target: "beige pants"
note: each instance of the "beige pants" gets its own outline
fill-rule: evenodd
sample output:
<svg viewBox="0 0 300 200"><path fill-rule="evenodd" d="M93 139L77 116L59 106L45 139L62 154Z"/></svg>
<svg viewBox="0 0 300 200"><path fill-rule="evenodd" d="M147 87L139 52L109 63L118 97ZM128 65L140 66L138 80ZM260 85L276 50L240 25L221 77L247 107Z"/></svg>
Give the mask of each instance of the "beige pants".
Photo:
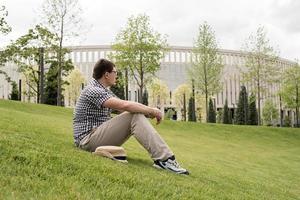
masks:
<svg viewBox="0 0 300 200"><path fill-rule="evenodd" d="M79 147L85 150L90 151L94 151L99 146L111 145L116 146L120 146L132 135L136 138L139 143L148 151L151 156L152 160L164 160L173 155L173 153L168 146L153 127L147 118L142 114L134 114L125 112L100 125L97 129L93 130L91 133L81 140Z"/></svg>

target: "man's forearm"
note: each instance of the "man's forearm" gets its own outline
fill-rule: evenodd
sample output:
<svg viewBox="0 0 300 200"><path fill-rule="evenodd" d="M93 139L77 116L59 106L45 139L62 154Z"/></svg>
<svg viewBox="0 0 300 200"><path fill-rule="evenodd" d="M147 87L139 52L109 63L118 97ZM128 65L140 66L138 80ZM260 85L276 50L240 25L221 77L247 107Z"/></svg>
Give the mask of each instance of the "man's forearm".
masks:
<svg viewBox="0 0 300 200"><path fill-rule="evenodd" d="M124 106L124 110L125 110L131 113L141 113L147 115L153 115L153 108L152 108L148 106L146 106L140 103L135 102L131 102L129 101L127 105Z"/></svg>

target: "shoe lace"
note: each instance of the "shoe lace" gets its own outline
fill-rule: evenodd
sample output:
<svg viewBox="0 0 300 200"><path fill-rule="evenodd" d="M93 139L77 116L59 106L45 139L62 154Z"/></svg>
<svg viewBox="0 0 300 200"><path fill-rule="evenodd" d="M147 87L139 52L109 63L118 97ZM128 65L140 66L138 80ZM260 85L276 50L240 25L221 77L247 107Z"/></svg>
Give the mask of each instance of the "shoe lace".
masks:
<svg viewBox="0 0 300 200"><path fill-rule="evenodd" d="M177 168L181 168L177 161L175 160L169 160L169 163L172 165Z"/></svg>

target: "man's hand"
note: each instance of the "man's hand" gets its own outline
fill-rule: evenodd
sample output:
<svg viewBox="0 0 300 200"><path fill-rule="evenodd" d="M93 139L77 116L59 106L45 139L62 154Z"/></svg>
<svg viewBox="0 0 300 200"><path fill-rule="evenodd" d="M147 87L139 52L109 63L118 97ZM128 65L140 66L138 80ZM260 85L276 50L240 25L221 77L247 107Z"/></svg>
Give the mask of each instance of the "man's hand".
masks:
<svg viewBox="0 0 300 200"><path fill-rule="evenodd" d="M162 118L162 114L160 110L156 108L150 108L152 109L150 113L149 114L150 116L148 117L154 118L155 117L157 121L156 125L157 124L159 124L161 122Z"/></svg>

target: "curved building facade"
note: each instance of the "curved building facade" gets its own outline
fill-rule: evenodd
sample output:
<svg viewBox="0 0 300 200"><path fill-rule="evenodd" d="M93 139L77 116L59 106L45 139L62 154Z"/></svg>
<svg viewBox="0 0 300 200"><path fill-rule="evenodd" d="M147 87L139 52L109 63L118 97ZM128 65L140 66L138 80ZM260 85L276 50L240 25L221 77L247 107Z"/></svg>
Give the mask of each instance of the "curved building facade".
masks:
<svg viewBox="0 0 300 200"><path fill-rule="evenodd" d="M223 90L214 96L214 101L217 109L223 107L226 98L228 101L228 106L234 109L238 101L238 97L241 84L242 86L239 70L239 68L245 66L245 53L239 51L219 49L218 53L224 65L223 76L222 74ZM181 84L188 82L187 69L192 64L192 47L171 46L170 49L162 60L160 69L156 74L158 78L164 81L167 85L171 93ZM107 45L95 45L93 46L75 46L69 47L71 51L66 57L69 58L73 61L75 67L79 69L88 81L92 76L93 67L96 61L101 58L108 58L108 56L112 51L111 46ZM0 98L8 99L11 91L11 86L5 79L3 75L0 75ZM270 85L268 92L262 97L262 102L266 99L271 97L275 104L279 106L279 98L276 94L279 89L279 85ZM20 75L17 71L17 67L12 63L6 63L2 70L6 71L11 78L17 82L20 78ZM129 88L129 96L130 100L135 101L137 100L137 88L133 82ZM289 60L280 58L277 63L281 68L283 70L295 64ZM253 85L245 83L247 90L250 91ZM23 97L22 100L25 101L27 97ZM293 115L286 111L286 114Z"/></svg>

